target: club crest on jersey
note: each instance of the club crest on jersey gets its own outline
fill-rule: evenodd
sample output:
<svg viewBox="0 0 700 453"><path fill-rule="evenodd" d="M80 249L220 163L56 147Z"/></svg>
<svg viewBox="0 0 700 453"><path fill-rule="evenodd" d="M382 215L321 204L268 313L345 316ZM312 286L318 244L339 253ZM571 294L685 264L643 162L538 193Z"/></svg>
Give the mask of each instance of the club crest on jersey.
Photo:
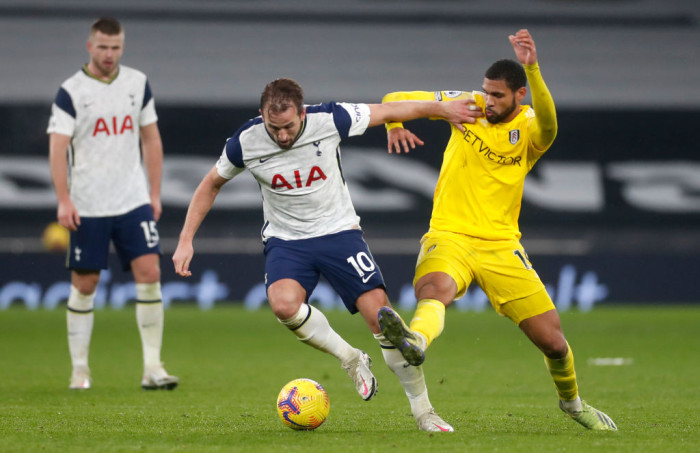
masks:
<svg viewBox="0 0 700 453"><path fill-rule="evenodd" d="M509 131L509 140L512 145L515 145L519 140L520 136L520 132L517 128L516 130L513 130Z"/></svg>

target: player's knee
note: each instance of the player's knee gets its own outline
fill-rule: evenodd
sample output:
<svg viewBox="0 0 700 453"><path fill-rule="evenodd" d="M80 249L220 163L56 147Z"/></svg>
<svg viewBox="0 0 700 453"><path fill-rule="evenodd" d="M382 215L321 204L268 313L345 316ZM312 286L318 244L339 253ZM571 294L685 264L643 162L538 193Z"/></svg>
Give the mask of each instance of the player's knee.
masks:
<svg viewBox="0 0 700 453"><path fill-rule="evenodd" d="M278 301L274 303L270 300L270 305L274 314L277 318L281 320L285 320L293 318L299 310L300 303L282 303Z"/></svg>
<svg viewBox="0 0 700 453"><path fill-rule="evenodd" d="M293 293L274 291L268 291L268 297L270 306L273 312L278 319L285 320L290 319L296 315L303 301L303 300L297 297Z"/></svg>
<svg viewBox="0 0 700 453"><path fill-rule="evenodd" d="M568 346L566 340L560 336L555 336L557 337L552 337L540 342L539 347L542 352L546 356L551 359L560 359L564 358L567 354Z"/></svg>
<svg viewBox="0 0 700 453"><path fill-rule="evenodd" d="M91 272L89 273L85 273L74 271L71 281L72 287L76 289L79 294L86 295L93 294L96 290L97 286L99 282L99 278L100 274Z"/></svg>
<svg viewBox="0 0 700 453"><path fill-rule="evenodd" d="M296 315L301 305L305 300L306 294L303 288L295 281L288 279L283 279L275 282L269 286L267 291L268 299L271 309L278 319L284 320L289 319Z"/></svg>
<svg viewBox="0 0 700 453"><path fill-rule="evenodd" d="M304 302L297 301L297 302L289 300L290 301L285 301L275 300L274 302L270 299L270 305L274 314L278 319L282 321L294 319L298 314Z"/></svg>
<svg viewBox="0 0 700 453"><path fill-rule="evenodd" d="M139 270L133 269L134 277L134 281L141 283L152 283L159 282L161 275L160 268L157 266L150 266L148 267L139 269Z"/></svg>
<svg viewBox="0 0 700 453"><path fill-rule="evenodd" d="M416 281L415 286L416 297L418 300L429 299L434 299L443 302L446 306L453 300L458 290L458 286L454 279L448 274L444 272L430 272Z"/></svg>
<svg viewBox="0 0 700 453"><path fill-rule="evenodd" d="M437 281L435 282L426 282L420 286L416 286L416 299L419 300L429 299L438 300L447 305L453 300L456 293L456 287L441 281Z"/></svg>
<svg viewBox="0 0 700 453"><path fill-rule="evenodd" d="M143 255L131 261L131 266L134 279L137 283L152 283L159 282L161 277L161 273L159 261L159 255L155 254L146 254L148 255Z"/></svg>

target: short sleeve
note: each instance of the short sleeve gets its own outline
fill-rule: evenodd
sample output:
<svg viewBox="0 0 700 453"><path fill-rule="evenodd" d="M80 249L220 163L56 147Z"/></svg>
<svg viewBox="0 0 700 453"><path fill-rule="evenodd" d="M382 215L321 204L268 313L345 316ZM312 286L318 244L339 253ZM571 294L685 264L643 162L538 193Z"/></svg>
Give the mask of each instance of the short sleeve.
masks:
<svg viewBox="0 0 700 453"><path fill-rule="evenodd" d="M144 89L144 94L142 108L139 121L139 126L143 127L158 121L155 106L155 102L151 90L150 86L147 80L146 81Z"/></svg>
<svg viewBox="0 0 700 453"><path fill-rule="evenodd" d="M336 109L333 110L334 120L342 138L353 136L362 135L368 127L370 119L370 107L366 104L342 103L336 103Z"/></svg>
<svg viewBox="0 0 700 453"><path fill-rule="evenodd" d="M63 135L72 136L75 130L75 120L76 114L70 94L63 88L60 88L52 105L51 114L47 131L48 134L54 133L58 133Z"/></svg>
<svg viewBox="0 0 700 453"><path fill-rule="evenodd" d="M239 159L235 157L237 153L236 148L236 143L238 150L240 150L240 144L237 139L231 137L227 142L223 149L221 156L216 164L217 172L221 177L229 180L235 178L234 177L242 172L245 168L242 161L242 157Z"/></svg>

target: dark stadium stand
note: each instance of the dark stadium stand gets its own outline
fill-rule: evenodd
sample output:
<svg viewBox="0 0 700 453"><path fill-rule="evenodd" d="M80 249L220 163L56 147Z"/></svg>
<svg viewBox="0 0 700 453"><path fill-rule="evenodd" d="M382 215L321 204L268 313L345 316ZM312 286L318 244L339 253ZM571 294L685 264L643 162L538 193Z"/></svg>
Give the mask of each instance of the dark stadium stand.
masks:
<svg viewBox="0 0 700 453"><path fill-rule="evenodd" d="M166 255L172 251L189 197L204 172L214 163L225 141L245 119L255 115L263 83L284 75L299 80L310 103L332 100L379 102L384 93L398 90L479 89L485 67L495 59L512 57L506 36L520 28L529 28L536 40L542 71L559 111L558 140L528 179L521 218L524 244L532 257L552 258L544 274L557 275L565 264L559 257L579 257L578 265L609 273L619 280L641 273L652 274L673 266L676 257L684 262L680 276L659 276L679 287L700 258L700 163L696 136L700 117L700 2L692 0L640 0L592 1L560 0L428 1L372 0L337 3L322 0L276 1L120 1L118 7L106 0L0 0L0 254L41 253L40 232L55 216L55 202L48 173L46 125L51 102L60 83L86 61L85 42L89 22L100 14L118 17L126 28L126 51L121 63L146 71L154 91L166 153L163 197L165 213L160 225ZM376 254L395 255L409 263L414 259L416 242L428 225L432 190L447 129L438 123L423 121L414 126L428 140L425 149L402 157L385 155L381 128L345 143L343 162L368 241ZM254 181L242 179L233 186L202 228L201 251L258 254L258 235L262 219ZM614 288L609 280L611 299L638 301L655 288ZM693 283L669 298L691 300ZM636 262L657 262L657 267L633 267Z"/></svg>

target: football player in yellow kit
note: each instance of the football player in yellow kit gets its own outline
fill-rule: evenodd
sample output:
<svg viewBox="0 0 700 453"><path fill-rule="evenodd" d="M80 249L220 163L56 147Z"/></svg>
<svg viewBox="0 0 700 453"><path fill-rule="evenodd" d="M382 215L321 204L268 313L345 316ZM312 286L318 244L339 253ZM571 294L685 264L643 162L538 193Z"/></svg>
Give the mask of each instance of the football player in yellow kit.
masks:
<svg viewBox="0 0 700 453"><path fill-rule="evenodd" d="M560 408L584 427L595 430L617 430L615 423L605 414L582 401L579 397L573 355L562 331L557 311L521 245L518 221L525 177L537 161L553 143L557 132L556 112L553 100L542 78L538 64L535 43L528 30L520 30L509 38L519 63L513 60L498 60L486 72L481 91L396 92L385 95L383 102L406 100L437 100L474 99L473 109L481 109L484 115L473 124L465 124L463 130L452 126L435 192L429 232L422 237L413 285L419 303L409 327L387 306L378 315L383 334L399 349L409 364L420 365L424 359L424 351L443 330L446 306L462 296L472 281L480 285L498 313L511 319L542 352L558 394ZM388 151L404 152L422 141L399 123L388 123ZM521 103L527 92L526 82L531 86L532 107Z"/></svg>

